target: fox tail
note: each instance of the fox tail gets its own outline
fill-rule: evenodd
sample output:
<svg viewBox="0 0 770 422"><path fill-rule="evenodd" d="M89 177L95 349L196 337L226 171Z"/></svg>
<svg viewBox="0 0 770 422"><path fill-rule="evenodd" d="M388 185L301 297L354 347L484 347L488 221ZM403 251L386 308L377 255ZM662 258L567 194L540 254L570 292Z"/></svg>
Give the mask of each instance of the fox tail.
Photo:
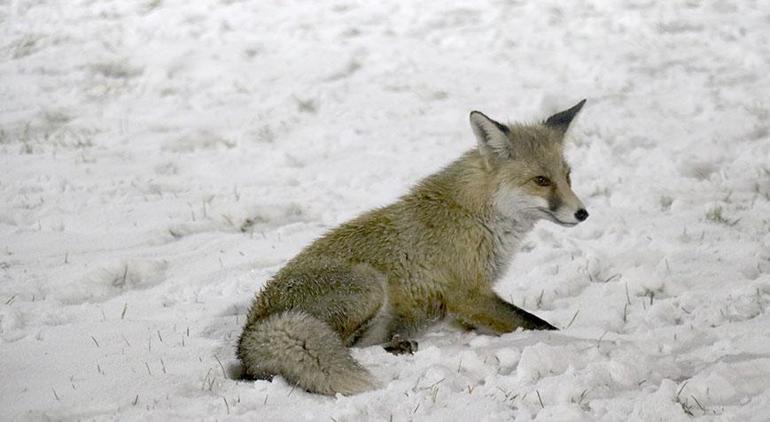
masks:
<svg viewBox="0 0 770 422"><path fill-rule="evenodd" d="M245 374L251 378L262 379L278 375L282 376L289 382L314 393L329 395L340 393L344 395L352 395L377 388L379 384L375 378L352 357L338 335L324 322L304 312L291 310L283 312L250 322L245 328L239 340L237 354L243 365Z"/></svg>

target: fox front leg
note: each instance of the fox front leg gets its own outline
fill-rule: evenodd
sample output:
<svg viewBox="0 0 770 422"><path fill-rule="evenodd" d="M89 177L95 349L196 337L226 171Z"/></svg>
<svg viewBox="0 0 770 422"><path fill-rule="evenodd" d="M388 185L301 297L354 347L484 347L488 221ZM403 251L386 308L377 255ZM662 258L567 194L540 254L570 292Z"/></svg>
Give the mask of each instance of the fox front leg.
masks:
<svg viewBox="0 0 770 422"><path fill-rule="evenodd" d="M554 326L544 320L505 301L492 292L485 294L469 294L456 304L450 304L449 311L457 316L460 321L478 328L486 329L498 334L511 332L520 327L529 330L558 330Z"/></svg>

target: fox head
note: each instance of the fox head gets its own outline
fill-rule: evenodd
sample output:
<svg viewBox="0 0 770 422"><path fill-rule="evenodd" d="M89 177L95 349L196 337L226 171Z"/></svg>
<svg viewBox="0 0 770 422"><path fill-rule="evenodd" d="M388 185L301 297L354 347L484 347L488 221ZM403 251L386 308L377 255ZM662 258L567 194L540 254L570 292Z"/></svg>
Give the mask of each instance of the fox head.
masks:
<svg viewBox="0 0 770 422"><path fill-rule="evenodd" d="M583 204L571 189L570 168L563 156L564 139L569 125L587 100L583 100L574 106L551 116L541 123L504 125L495 121L478 111L470 112L470 122L478 143L478 151L483 161L485 170L491 178L494 187L493 205L500 214L514 218L525 216L534 220L546 219L564 226L573 226L587 219L588 213Z"/></svg>

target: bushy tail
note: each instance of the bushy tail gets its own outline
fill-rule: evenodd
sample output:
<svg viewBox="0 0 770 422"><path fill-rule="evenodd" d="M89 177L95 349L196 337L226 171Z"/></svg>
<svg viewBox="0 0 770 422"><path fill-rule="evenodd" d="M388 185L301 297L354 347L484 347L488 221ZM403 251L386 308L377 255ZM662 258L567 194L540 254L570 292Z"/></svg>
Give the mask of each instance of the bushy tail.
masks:
<svg viewBox="0 0 770 422"><path fill-rule="evenodd" d="M265 378L276 374L282 376L292 383L311 392L329 395L340 393L348 396L376 388L378 384L371 374L353 359L348 350L342 343L338 335L326 323L302 311L286 311L248 324L240 338L237 351L246 375L255 378Z"/></svg>

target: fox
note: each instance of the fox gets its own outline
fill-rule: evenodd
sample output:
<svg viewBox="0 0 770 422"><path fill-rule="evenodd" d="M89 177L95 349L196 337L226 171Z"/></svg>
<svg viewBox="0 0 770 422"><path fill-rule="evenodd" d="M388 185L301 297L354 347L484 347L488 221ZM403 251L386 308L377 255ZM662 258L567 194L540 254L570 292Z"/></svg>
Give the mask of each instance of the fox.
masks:
<svg viewBox="0 0 770 422"><path fill-rule="evenodd" d="M477 146L436 173L425 178L392 204L371 210L327 232L286 263L254 297L235 351L245 379L271 379L277 375L308 392L326 395L354 395L379 388L382 384L351 355L349 348L380 345L393 354L414 353L419 345L412 339L417 333L446 318L479 332L499 335L517 330L557 330L554 325L500 298L492 288L506 272L518 247L540 219L571 227L587 220L589 213L571 188L570 169L562 153L570 124L585 103L586 99L537 123L502 124L475 110L468 116Z"/></svg>

